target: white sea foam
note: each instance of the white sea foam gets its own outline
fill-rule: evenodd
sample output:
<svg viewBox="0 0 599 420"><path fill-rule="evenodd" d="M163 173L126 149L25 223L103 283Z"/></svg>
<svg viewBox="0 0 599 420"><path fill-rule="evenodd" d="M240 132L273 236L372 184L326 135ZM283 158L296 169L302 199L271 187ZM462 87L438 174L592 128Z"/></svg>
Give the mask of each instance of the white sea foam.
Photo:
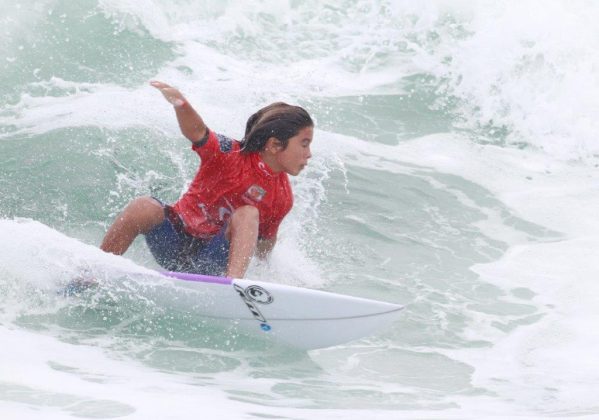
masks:
<svg viewBox="0 0 599 420"><path fill-rule="evenodd" d="M39 409L43 410L45 418L56 419L74 416L125 416L132 419L165 418L173 417L173 406L180 413L201 413L207 416L241 416L248 409L242 404L228 400L221 392L203 387L202 393L192 392L189 386L168 375L155 371L151 371L130 361L121 361L107 357L101 349L88 346L70 344L34 333L9 329L0 325L0 334L3 344L0 350L1 362L0 385L4 400L27 403L30 409L21 405L12 407L15 418L39 418Z"/></svg>
<svg viewBox="0 0 599 420"><path fill-rule="evenodd" d="M401 94L403 77L420 73L433 75L442 81L438 92L440 103L457 96L462 127L471 129L468 136L439 134L389 147L317 130L314 148L324 159L396 173L420 176L427 171L455 174L489 190L517 216L558 233L544 242L532 241L505 223L499 214L485 208L488 219L476 224L486 235L508 244L509 250L497 261L472 267L482 280L499 286L508 293L521 287L535 293L531 300L544 315L541 320L508 332L490 328L483 322L473 324L462 334L492 340L492 348L444 350L445 354L474 366L473 384L497 392L498 398L454 398L468 414L538 414L590 414L596 405L598 361L593 352L599 343L595 325L599 312L595 305L599 265L593 262L599 248L598 194L599 182L592 156L599 152L597 113L599 109L599 69L596 51L598 6L593 2L531 1L514 6L512 2L428 2L422 5L407 1L388 3L357 2L355 7L341 12L334 2L265 2L248 6L243 2L178 2L176 6L155 1L136 2L104 0L99 3L101 11L119 21L122 28L147 30L154 38L175 43L178 57L158 71L156 77L179 86L213 126L241 128L248 114L270 100L380 93ZM177 387L177 381L137 367L129 361L121 365L95 349L77 348L47 337L12 330L3 323L2 334L2 363L3 381L57 393L56 383L66 383L65 393L123 402L139 410L130 418L142 418L150 412L167 418L173 405L179 413L193 413L199 398L211 413L232 410L240 416L256 410L254 405L242 406L204 388ZM90 125L109 128L148 126L174 136L177 132L176 122L159 94L148 87L126 88L115 85L81 83L55 78L42 82L69 95L38 98L24 92L18 105L1 106L0 123L17 127L7 134L41 134L58 128ZM23 278L43 281L58 276L61 269L86 261L107 258L77 242L72 248L64 238L30 222L2 221L2 256L3 270ZM103 388L48 367L47 359L101 376L108 376L112 386ZM296 247L283 243L278 267L297 263L318 277L318 269ZM245 37L255 41L253 55L226 51L227 39L238 42ZM302 410L278 408L262 412L270 415L312 416ZM57 241L70 250L66 258L40 245ZM478 127L489 124L491 131L507 127L506 143ZM358 413L319 411L321 417L358 417ZM449 410L442 413L425 413L429 417L461 416L465 411ZM10 15L35 22L44 12ZM43 413L58 418L65 412L49 408ZM102 266L119 266L125 260L112 258ZM9 22L11 30L26 30L26 24ZM26 350L33 370L19 361ZM285 48L277 47L271 31L284 41ZM243 379L231 376L232 387L240 387ZM465 197L456 196L463 205L476 206ZM300 219L289 228L297 236ZM139 389L138 383L150 384L155 389ZM38 350L41 342L52 357ZM309 30L324 36L303 36ZM41 265L29 264L34 254ZM260 382L266 390L273 382ZM29 415L15 408L21 417Z"/></svg>
<svg viewBox="0 0 599 420"><path fill-rule="evenodd" d="M502 398L512 398L523 406L530 405L532 399L547 412L559 412L566 403L584 406L591 404L598 389L597 374L599 366L593 350L599 343L599 336L594 325L599 313L594 297L598 288L596 280L599 268L595 255L599 249L599 223L596 217L599 200L595 194L599 178L584 165L557 163L546 156L511 151L490 146L474 147L470 144L456 147L455 141L445 139L423 140L417 150L419 164L429 160L438 170L454 172L488 188L514 211L526 219L563 233L565 239L546 244L513 244L501 260L495 263L479 265L472 268L482 279L509 289L523 287L528 288L537 294L532 300L541 307L545 315L541 321L506 335L497 333L492 350L474 352L468 351L457 357L476 365L475 383L491 389L500 389ZM443 155L442 162L432 163L437 159L422 157L432 148ZM454 156L452 163L447 156ZM406 158L405 148L402 154Z"/></svg>
<svg viewBox="0 0 599 420"><path fill-rule="evenodd" d="M490 124L496 130L508 127L508 143L522 143L547 150L552 156L565 159L588 158L599 151L595 134L598 129L594 116L599 109L599 70L593 47L598 35L594 22L599 14L598 6L591 2L531 1L515 9L509 2L431 2L418 8L406 1L375 4L357 1L353 8L340 10L331 2L308 2L295 5L278 1L249 5L234 1L209 6L195 1L183 1L174 7L155 1L135 2L104 0L100 4L101 11L128 28L143 28L162 41L175 42L180 55L155 76L181 87L207 114L248 114L259 104L276 99L293 99L308 96L338 96L358 94L400 92L402 78L416 73L431 74L446 82L439 91L460 98L462 125L473 128ZM15 110L20 119L2 121L7 124L34 127L39 131L53 129L62 123L47 123L51 117L78 114L79 122L111 126L115 124L142 124L159 116L136 108L138 103L156 104L149 94L108 86L96 88L91 101L83 98L70 102L62 98L46 98L37 103L26 96ZM258 55L237 55L221 44L227 39L248 43L248 50ZM280 35L288 49L275 49L275 35ZM228 116L227 124L242 122L243 116ZM39 115L39 108L48 108L47 119ZM306 36L312 30L322 33L321 37ZM181 73L180 67L191 69L192 73ZM72 124L74 119L68 118L62 124Z"/></svg>

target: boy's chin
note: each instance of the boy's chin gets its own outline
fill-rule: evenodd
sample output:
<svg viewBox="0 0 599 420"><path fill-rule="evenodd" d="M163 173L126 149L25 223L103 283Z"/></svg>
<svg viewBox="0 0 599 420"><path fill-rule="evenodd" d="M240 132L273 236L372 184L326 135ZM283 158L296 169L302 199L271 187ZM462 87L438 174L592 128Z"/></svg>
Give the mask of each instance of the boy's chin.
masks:
<svg viewBox="0 0 599 420"><path fill-rule="evenodd" d="M299 175L303 169L303 167L301 168L299 168L293 171L287 171L288 175L295 176Z"/></svg>

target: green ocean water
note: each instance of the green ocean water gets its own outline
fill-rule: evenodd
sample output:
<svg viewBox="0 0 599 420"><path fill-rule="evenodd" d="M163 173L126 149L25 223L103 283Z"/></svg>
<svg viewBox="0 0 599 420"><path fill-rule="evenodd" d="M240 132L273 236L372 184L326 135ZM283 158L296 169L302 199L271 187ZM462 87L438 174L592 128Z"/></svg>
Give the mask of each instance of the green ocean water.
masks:
<svg viewBox="0 0 599 420"><path fill-rule="evenodd" d="M327 1L243 2L59 0L3 3L0 73L0 241L5 256L0 258L0 334L11 346L4 358L38 366L35 381L7 371L0 376L0 413L28 419L33 410L49 418L147 418L148 413L170 418L229 413L232 418L358 418L371 411L374 418L397 418L492 415L499 406L513 415L574 414L557 396L562 389L523 393L535 402L550 395L556 402L547 410L518 401L501 384L519 386L525 367L517 367L509 378L481 377L476 368L483 353L545 317L548 310L530 286L506 287L483 278L471 267L499 261L513 245L558 242L564 233L518 213L485 185L464 174L436 169L424 160L441 152L429 138L458 136L469 145L530 152L539 149L532 123L526 132L519 123L518 100L508 88L516 77L509 66L484 96L475 89L464 93L479 70L457 66L480 53L466 49L475 43L496 45L482 36L480 27L492 21L476 7L448 6L444 1L417 6L407 2ZM128 285L64 302L39 284L65 281L100 242L109 224L129 201L144 194L175 202L197 170L199 161L177 129L172 109L147 84L155 78L180 87L213 129L239 139L247 116L263 104L280 99L304 105L316 119L314 156L307 171L293 180L296 205L281 229L281 240L269 264L253 263L249 277L406 304L403 316L387 331L346 345L307 353L271 345L228 324L218 323L141 298L144 285L139 280L122 283L124 273L104 263L90 263L94 276ZM125 256L139 266L157 267L141 238ZM425 139L423 161L402 156L404 146ZM81 241L80 251L73 253L47 229ZM514 34L505 42L524 43L532 36L514 23ZM28 356L24 350L33 342L50 349ZM490 176L510 171L511 161L506 158ZM475 153L456 160L466 168L477 158ZM25 225L19 238L8 237L18 224ZM195 398L214 407L192 408ZM496 13L511 14L508 1ZM595 413L583 397L584 414ZM501 64L490 62L482 69L488 72ZM464 57L455 53L455 45L463 45ZM523 56L518 66L527 66L531 57ZM529 95L544 88L534 85ZM563 156L549 155L547 163ZM118 383L113 394L105 389Z"/></svg>

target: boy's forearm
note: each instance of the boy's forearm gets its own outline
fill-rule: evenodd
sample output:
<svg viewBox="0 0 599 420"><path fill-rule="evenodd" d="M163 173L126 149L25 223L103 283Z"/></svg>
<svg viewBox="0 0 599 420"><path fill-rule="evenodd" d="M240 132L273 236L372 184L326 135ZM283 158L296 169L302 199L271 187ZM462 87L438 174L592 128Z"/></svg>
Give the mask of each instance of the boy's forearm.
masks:
<svg viewBox="0 0 599 420"><path fill-rule="evenodd" d="M182 105L175 106L176 115L182 134L192 142L197 142L205 136L206 132L206 126L202 119L199 115L186 100Z"/></svg>

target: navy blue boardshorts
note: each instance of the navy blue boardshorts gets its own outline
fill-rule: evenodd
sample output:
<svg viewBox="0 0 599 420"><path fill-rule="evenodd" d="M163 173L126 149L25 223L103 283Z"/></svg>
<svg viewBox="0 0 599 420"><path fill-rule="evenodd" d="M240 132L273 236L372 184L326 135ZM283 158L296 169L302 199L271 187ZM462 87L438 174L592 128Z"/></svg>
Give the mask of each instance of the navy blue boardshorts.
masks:
<svg viewBox="0 0 599 420"><path fill-rule="evenodd" d="M165 220L145 235L147 244L157 263L167 270L219 276L225 274L229 253L229 241L225 238L226 224L217 235L210 239L204 239L196 238L186 233L183 229L183 224L179 217L169 206L154 198L163 206L165 213Z"/></svg>

